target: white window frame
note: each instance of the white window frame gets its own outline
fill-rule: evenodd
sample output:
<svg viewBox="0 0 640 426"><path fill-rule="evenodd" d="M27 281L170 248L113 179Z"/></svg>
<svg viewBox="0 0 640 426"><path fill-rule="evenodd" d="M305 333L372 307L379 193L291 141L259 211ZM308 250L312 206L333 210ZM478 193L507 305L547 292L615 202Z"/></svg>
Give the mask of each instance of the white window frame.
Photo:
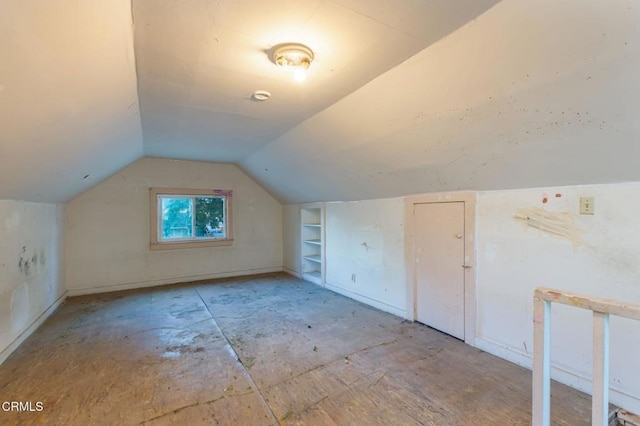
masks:
<svg viewBox="0 0 640 426"><path fill-rule="evenodd" d="M150 188L149 192L150 210L150 250L183 249L191 248L229 246L233 244L233 235L232 190L206 189L162 188ZM226 234L226 238L201 238L191 237L183 239L176 239L166 240L161 238L162 213L159 201L160 196L180 198L203 197L224 197L224 204L225 208L224 217L224 222Z"/></svg>

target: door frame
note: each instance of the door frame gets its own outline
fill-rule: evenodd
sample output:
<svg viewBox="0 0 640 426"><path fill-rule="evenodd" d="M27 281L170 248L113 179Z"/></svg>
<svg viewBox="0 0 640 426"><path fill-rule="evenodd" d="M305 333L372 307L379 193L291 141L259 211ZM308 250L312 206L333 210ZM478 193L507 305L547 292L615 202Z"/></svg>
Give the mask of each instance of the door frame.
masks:
<svg viewBox="0 0 640 426"><path fill-rule="evenodd" d="M416 321L417 286L415 262L416 256L414 238L414 206L418 204L464 202L465 238L464 236L465 265L472 266L464 270L464 298L465 324L464 341L471 345L475 345L476 304L475 299L475 214L476 192L472 191L437 193L407 196L405 200L404 219L405 245L406 289L407 297L407 320Z"/></svg>

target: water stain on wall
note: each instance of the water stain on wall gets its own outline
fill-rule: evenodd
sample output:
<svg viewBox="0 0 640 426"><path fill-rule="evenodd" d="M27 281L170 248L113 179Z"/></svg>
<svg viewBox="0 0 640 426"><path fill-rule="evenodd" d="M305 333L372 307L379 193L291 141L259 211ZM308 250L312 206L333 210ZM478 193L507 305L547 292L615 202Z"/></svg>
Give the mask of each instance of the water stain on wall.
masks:
<svg viewBox="0 0 640 426"><path fill-rule="evenodd" d="M537 229L541 231L567 240L571 242L575 249L580 245L589 246L581 238L582 230L576 227L574 223L574 219L572 215L566 212L552 212L539 207L533 207L529 208L521 208L516 211L515 218L523 223L525 226Z"/></svg>

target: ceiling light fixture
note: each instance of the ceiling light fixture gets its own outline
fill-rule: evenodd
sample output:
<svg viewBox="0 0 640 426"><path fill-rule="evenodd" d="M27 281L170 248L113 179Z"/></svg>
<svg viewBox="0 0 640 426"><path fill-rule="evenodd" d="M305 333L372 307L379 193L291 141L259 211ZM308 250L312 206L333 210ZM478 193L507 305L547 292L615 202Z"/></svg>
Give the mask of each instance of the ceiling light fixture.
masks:
<svg viewBox="0 0 640 426"><path fill-rule="evenodd" d="M306 72L314 58L314 53L310 48L302 44L296 43L287 43L285 44L277 45L272 50L272 59L274 63L283 68L295 71L294 72L294 78L298 81L303 81L306 77Z"/></svg>

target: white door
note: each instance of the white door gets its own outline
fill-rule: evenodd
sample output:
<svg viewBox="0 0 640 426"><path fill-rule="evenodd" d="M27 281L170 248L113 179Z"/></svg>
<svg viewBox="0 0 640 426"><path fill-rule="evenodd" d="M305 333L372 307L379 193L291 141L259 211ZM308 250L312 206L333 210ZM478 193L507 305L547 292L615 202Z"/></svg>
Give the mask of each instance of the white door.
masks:
<svg viewBox="0 0 640 426"><path fill-rule="evenodd" d="M416 293L416 319L420 322L463 340L465 336L464 275L464 233L464 202L414 204L414 210Z"/></svg>

